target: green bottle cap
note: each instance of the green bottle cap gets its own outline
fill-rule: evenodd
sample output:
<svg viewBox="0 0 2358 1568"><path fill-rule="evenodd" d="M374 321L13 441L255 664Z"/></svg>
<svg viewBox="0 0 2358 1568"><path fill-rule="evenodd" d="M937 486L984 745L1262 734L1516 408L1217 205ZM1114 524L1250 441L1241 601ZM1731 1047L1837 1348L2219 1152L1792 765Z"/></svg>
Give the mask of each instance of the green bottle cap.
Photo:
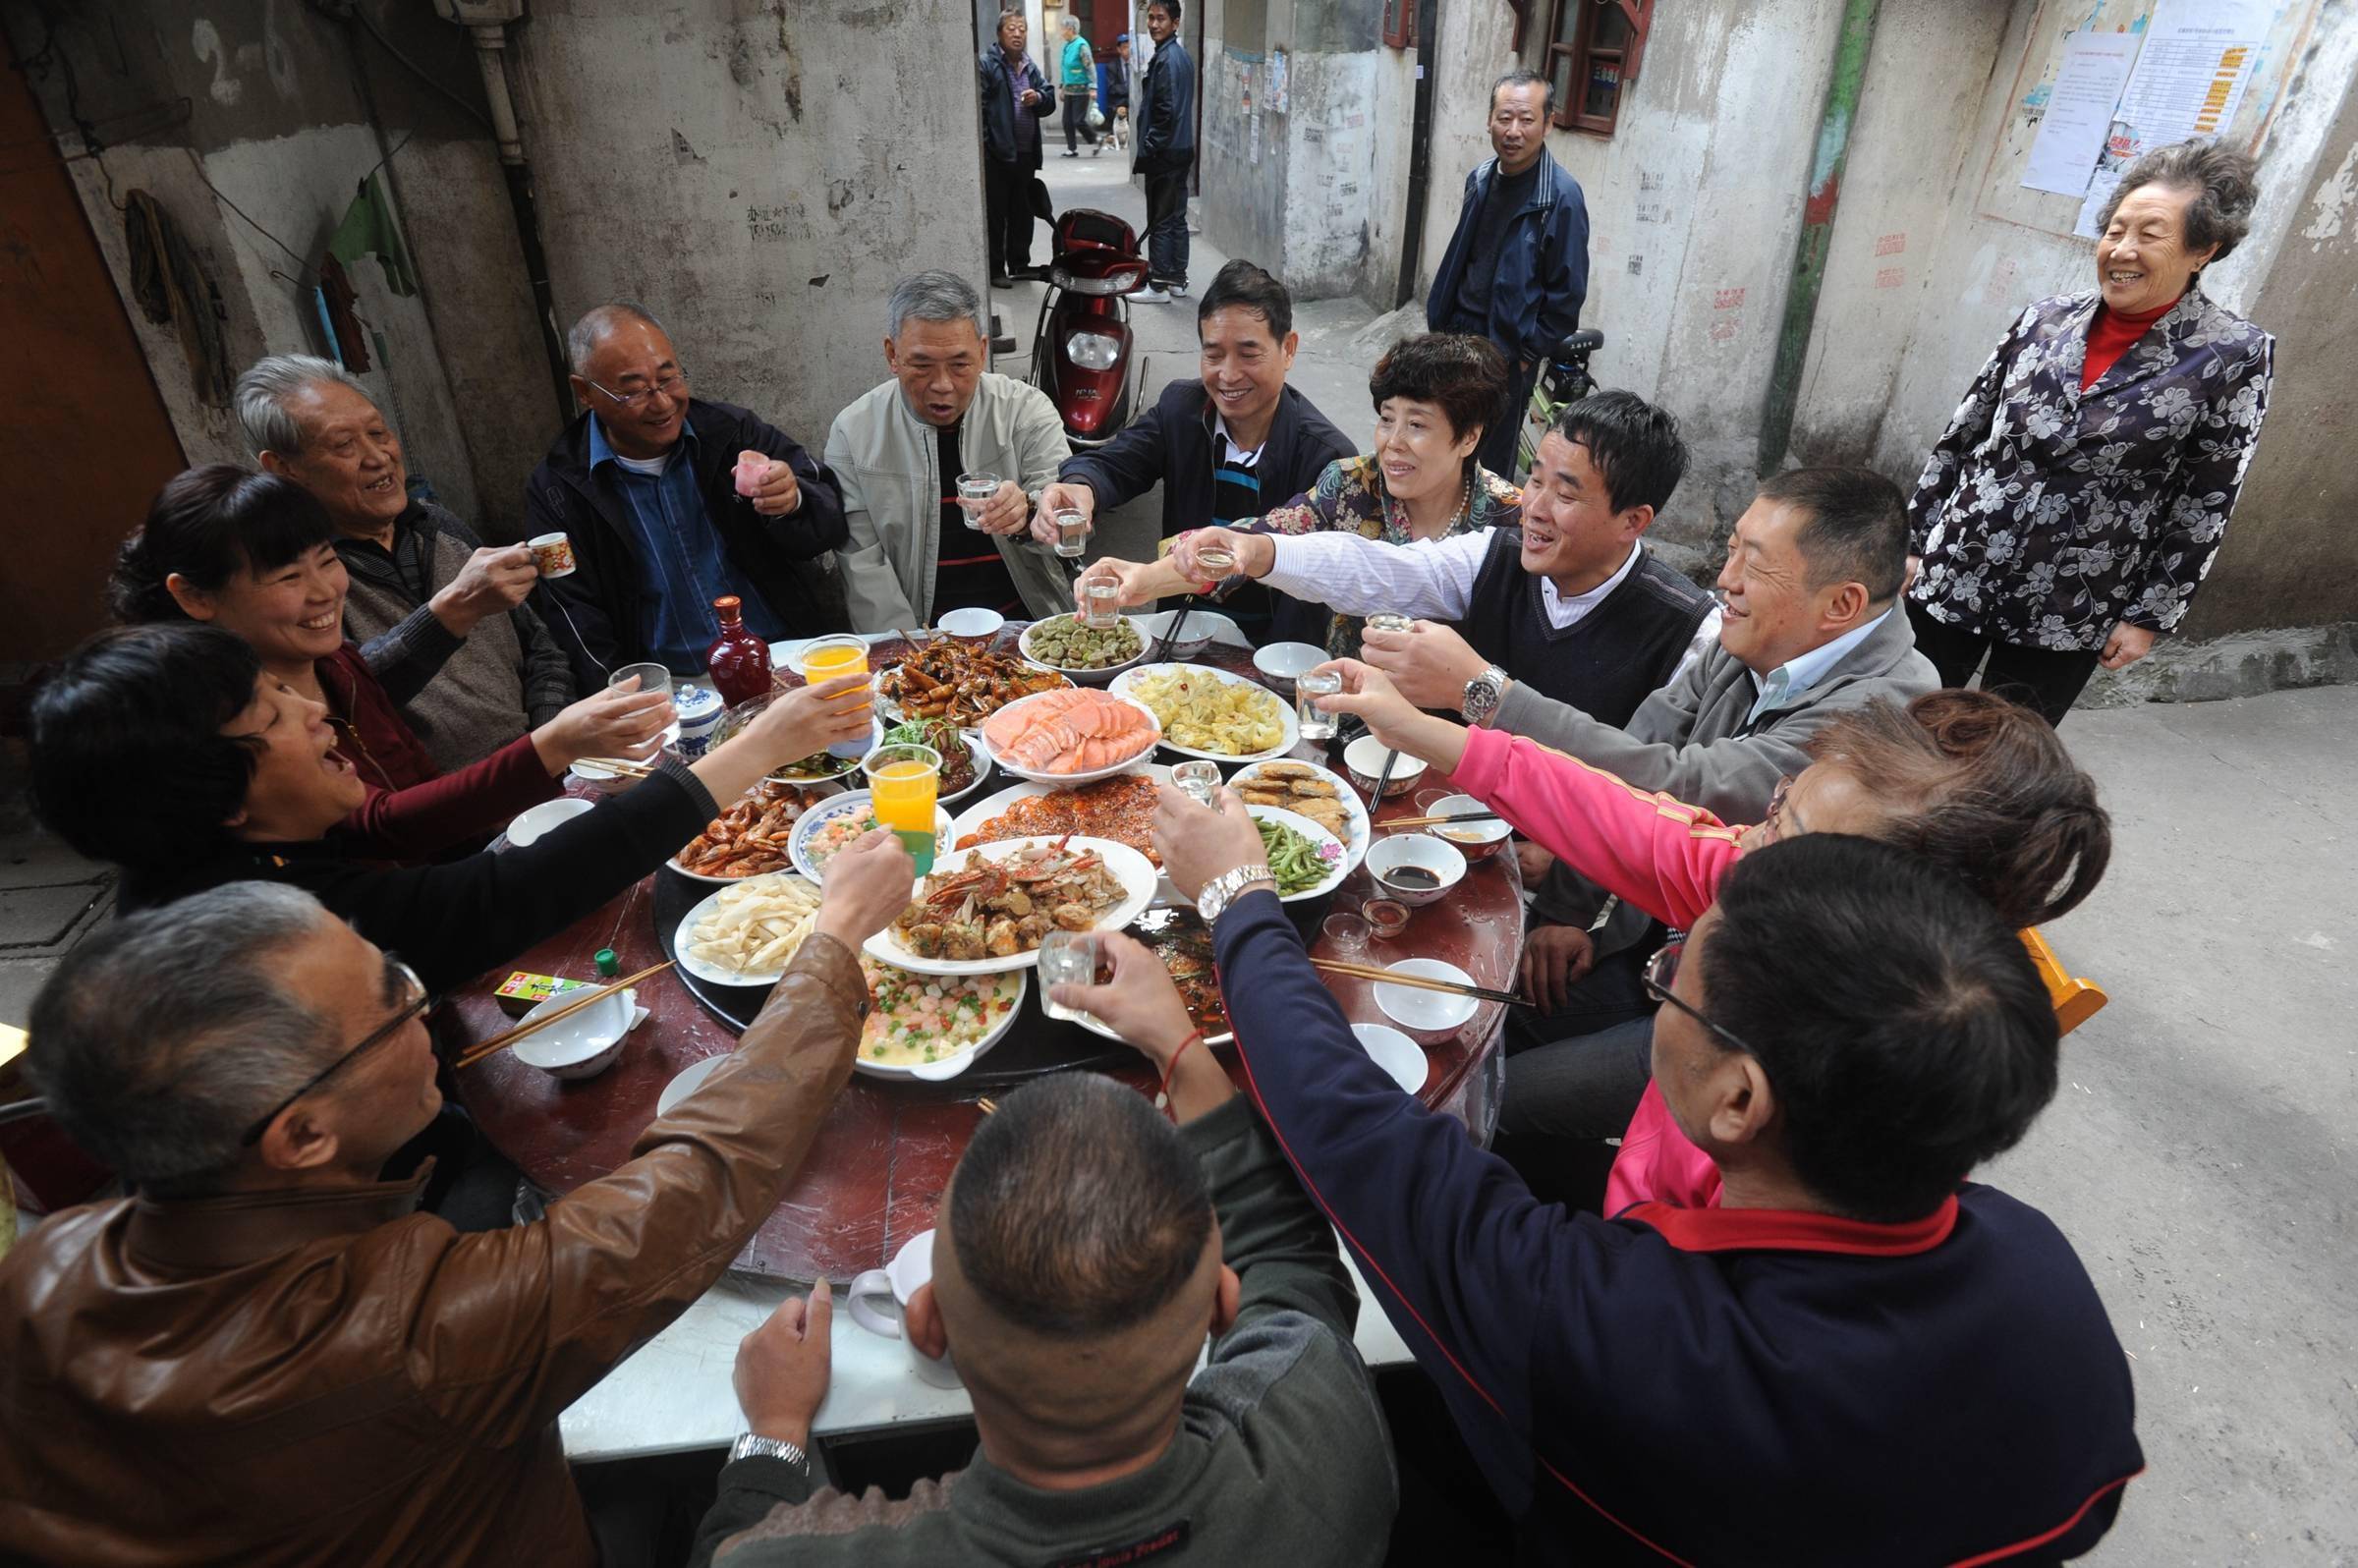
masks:
<svg viewBox="0 0 2358 1568"><path fill-rule="evenodd" d="M610 980L619 976L620 964L617 954L611 949L601 949L594 956L593 960L597 974L601 979Z"/></svg>

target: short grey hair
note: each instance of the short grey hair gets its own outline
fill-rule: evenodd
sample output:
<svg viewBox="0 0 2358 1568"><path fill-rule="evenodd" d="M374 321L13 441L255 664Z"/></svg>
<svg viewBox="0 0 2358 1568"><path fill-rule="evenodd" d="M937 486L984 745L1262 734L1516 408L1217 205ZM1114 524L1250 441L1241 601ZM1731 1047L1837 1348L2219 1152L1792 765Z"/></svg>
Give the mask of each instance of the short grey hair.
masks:
<svg viewBox="0 0 2358 1568"><path fill-rule="evenodd" d="M574 374L586 376L586 365L602 341L617 327L629 322L639 322L652 327L669 337L668 330L652 312L636 302L623 300L601 304L585 312L568 331L566 341L568 364Z"/></svg>
<svg viewBox="0 0 2358 1568"><path fill-rule="evenodd" d="M2148 185L2193 193L2186 215L2186 245L2195 252L2217 245L2212 261L2225 259L2248 234L2257 196L2255 158L2215 139L2192 139L2147 151L2134 160L2122 173L2097 223L2099 235L2108 228L2117 208L2129 194Z"/></svg>
<svg viewBox="0 0 2358 1568"><path fill-rule="evenodd" d="M304 353L265 356L246 370L234 385L232 404L248 445L257 457L266 450L292 456L301 452L302 430L287 405L308 387L322 382L346 385L374 404L373 396L347 368L332 361Z"/></svg>
<svg viewBox="0 0 2358 1568"><path fill-rule="evenodd" d="M973 321L979 335L987 338L981 298L973 286L962 277L944 270L929 270L903 277L894 288L888 302L889 321L888 336L897 341L906 322L912 319L934 322Z"/></svg>
<svg viewBox="0 0 2358 1568"><path fill-rule="evenodd" d="M1062 20L1061 27L1064 31L1078 34L1080 30L1080 25L1077 19L1068 13Z"/></svg>
<svg viewBox="0 0 2358 1568"><path fill-rule="evenodd" d="M80 1147L136 1186L199 1189L231 1170L240 1159L244 1130L329 1061L339 1039L331 1021L289 997L274 961L332 918L315 898L294 887L259 881L229 884L104 925L67 954L33 1002L27 1071L57 1121Z"/></svg>

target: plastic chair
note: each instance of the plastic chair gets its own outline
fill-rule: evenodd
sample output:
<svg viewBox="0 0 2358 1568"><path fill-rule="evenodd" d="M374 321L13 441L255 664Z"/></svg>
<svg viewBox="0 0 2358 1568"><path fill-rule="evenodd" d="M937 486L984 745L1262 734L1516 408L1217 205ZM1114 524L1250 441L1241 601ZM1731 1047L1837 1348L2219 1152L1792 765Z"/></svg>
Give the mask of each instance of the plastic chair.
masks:
<svg viewBox="0 0 2358 1568"><path fill-rule="evenodd" d="M2064 969L2056 953L2036 928L2025 928L2019 934L2049 991L2055 1012L2060 1033L2067 1035L2104 1007L2108 1000L2107 992L2087 979L2071 977Z"/></svg>

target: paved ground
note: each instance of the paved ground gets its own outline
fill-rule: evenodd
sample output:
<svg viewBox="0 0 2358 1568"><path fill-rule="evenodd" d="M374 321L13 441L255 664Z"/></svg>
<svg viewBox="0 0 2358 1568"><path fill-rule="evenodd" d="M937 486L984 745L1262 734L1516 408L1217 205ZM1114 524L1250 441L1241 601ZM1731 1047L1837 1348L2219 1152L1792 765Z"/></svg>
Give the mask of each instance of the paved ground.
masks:
<svg viewBox="0 0 2358 1568"><path fill-rule="evenodd" d="M2103 785L2118 835L2114 865L2093 904L2049 931L2066 964L2110 991L2112 1003L2066 1041L2063 1091L2024 1145L1986 1174L2053 1216L2080 1250L2132 1354L2149 1473L2131 1486L2121 1522L2094 1561L2117 1565L2358 1564L2358 1337L2349 1325L2358 1270L2358 880L2352 874L2358 688L2342 686L2211 703L2078 712L2063 734ZM101 918L108 894L97 871L31 834L0 835L0 1022L20 1023L54 955ZM1358 306L1307 306L1296 381L1348 432L1366 425L1365 370L1388 335ZM1059 204L1097 204L1139 222L1144 205L1108 157L1047 164ZM1154 381L1193 371L1193 301L1136 308ZM1107 526L1108 548L1151 547L1153 510L1133 508L1132 521ZM1026 285L993 297L1028 343L1039 289ZM1221 260L1198 240L1193 273L1201 288Z"/></svg>

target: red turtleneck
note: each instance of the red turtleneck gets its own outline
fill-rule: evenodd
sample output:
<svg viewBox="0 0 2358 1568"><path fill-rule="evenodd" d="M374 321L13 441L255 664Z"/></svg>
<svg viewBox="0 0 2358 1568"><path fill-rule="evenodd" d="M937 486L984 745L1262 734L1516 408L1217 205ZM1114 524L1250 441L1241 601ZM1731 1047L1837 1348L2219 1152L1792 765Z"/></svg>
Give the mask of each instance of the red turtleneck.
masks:
<svg viewBox="0 0 2358 1568"><path fill-rule="evenodd" d="M2100 379L2154 322L2173 308L2177 301L2145 312L2133 313L2115 312L2100 304L2089 333L2080 389L2084 393Z"/></svg>

